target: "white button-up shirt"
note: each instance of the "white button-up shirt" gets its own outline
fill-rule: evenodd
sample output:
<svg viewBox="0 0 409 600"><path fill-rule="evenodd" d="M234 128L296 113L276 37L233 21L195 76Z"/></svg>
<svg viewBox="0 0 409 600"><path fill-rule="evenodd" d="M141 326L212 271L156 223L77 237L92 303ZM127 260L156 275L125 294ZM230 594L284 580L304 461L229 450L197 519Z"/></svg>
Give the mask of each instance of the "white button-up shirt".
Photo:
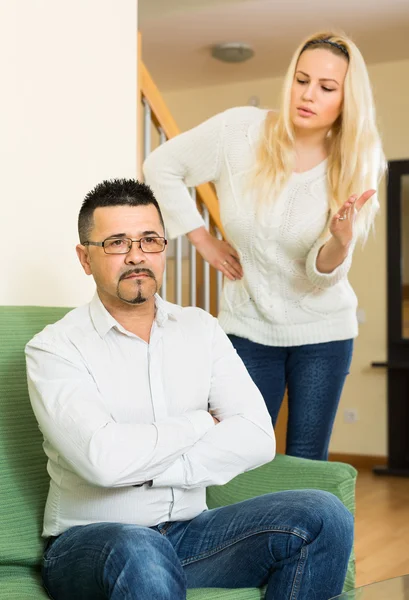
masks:
<svg viewBox="0 0 409 600"><path fill-rule="evenodd" d="M44 437L44 445L51 481L45 512L43 536L58 535L72 526L100 522L118 522L152 526L161 522L191 519L206 509L205 486L223 484L239 474L269 461L275 456L275 440L271 421L261 395L216 319L198 308L181 308L156 297L156 315L148 343L123 328L107 311L96 294L91 303L72 311L57 323L48 326L28 343L26 350L29 392L33 409ZM216 426L209 410L221 421ZM139 485L153 479L153 486Z"/></svg>

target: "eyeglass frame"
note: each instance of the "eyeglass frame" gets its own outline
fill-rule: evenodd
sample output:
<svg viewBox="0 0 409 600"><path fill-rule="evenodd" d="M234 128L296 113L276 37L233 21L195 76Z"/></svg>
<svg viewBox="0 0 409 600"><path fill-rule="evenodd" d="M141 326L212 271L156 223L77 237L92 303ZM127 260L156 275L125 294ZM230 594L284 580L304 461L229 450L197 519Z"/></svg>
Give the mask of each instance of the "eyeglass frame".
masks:
<svg viewBox="0 0 409 600"><path fill-rule="evenodd" d="M159 236L154 236L144 236L139 239L134 239L126 237L118 237L112 236L107 238L101 242L85 241L82 245L86 246L90 246L90 245L104 248L104 253L108 255L125 255L132 251L132 243L139 243L139 249L146 254L156 253L160 253L165 251L168 241L165 237ZM106 241L111 239L116 240L128 241L129 245L129 249L125 252L116 252L112 253L106 252L105 245L104 245ZM147 252L142 249L142 241L147 238L160 239L164 241L164 246L162 250L154 251L149 251Z"/></svg>

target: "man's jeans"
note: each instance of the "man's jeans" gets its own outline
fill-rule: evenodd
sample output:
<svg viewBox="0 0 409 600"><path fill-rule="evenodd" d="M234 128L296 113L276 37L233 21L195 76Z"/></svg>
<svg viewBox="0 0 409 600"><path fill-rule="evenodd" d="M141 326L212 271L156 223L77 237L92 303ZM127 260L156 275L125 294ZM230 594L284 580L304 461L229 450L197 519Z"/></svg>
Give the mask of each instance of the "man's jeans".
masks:
<svg viewBox="0 0 409 600"><path fill-rule="evenodd" d="M332 494L315 490L294 490L265 495L229 506L203 512L191 521L167 522L151 528L117 523L99 523L73 527L48 543L44 554L43 579L50 596L56 600L182 600L186 598L186 589L208 587L234 588L267 586L266 600L326 600L341 593L353 542L353 518L341 502Z"/></svg>

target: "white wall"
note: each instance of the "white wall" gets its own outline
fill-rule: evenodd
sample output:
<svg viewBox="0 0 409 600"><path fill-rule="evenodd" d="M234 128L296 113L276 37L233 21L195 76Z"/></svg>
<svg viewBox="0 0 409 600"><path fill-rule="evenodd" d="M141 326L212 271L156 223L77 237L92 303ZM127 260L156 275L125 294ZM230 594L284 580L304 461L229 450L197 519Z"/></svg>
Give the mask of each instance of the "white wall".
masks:
<svg viewBox="0 0 409 600"><path fill-rule="evenodd" d="M0 46L2 59L0 109L1 220L0 285L0 304L76 306L89 300L94 290L93 281L85 276L74 253L77 241L76 220L83 197L94 185L108 177L136 177L136 84L137 62L137 0L0 0Z"/></svg>

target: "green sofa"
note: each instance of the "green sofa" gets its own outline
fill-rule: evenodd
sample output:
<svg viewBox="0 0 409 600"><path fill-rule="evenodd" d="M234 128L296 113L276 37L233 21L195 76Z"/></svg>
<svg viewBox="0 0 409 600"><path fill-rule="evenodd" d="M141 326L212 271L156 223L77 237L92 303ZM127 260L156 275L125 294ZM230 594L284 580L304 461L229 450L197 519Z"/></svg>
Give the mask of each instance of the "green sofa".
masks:
<svg viewBox="0 0 409 600"><path fill-rule="evenodd" d="M42 438L30 406L26 382L24 348L29 339L47 325L61 318L70 309L58 308L1 306L0 311L0 600L43 600L48 597L41 585L40 566L43 544L40 534L49 478L46 469L46 459L42 449ZM347 508L354 514L356 470L347 464L318 462L278 455L271 463L236 478L227 485L208 489L208 504L210 508L228 504L269 492L292 489L312 488L330 491L340 498ZM220 589L195 589L188 592L188 600L259 600L263 598L263 590L257 589L224 590ZM354 588L355 572L355 563L352 555L345 584L345 591Z"/></svg>

